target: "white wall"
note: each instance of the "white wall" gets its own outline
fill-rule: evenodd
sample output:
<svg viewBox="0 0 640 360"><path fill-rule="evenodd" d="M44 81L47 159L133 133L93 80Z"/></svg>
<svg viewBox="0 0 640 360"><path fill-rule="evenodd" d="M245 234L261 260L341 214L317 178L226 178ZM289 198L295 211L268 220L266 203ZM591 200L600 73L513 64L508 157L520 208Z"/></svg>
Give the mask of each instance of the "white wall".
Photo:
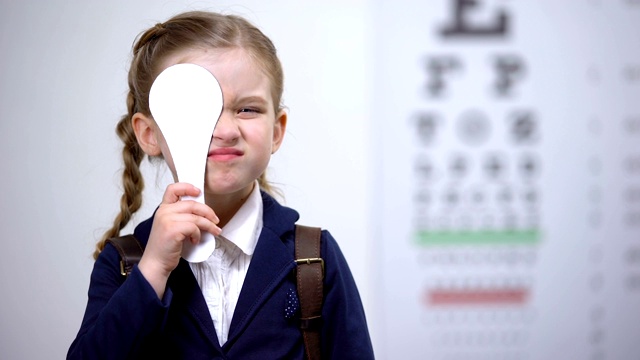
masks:
<svg viewBox="0 0 640 360"><path fill-rule="evenodd" d="M315 1L302 4L292 1L79 1L0 1L0 6L0 161L3 195L0 204L0 227L4 234L4 255L0 265L0 282L3 294L0 298L0 357L4 359L63 358L78 329L84 311L94 244L116 215L119 199L120 144L113 130L123 112L130 47L137 33L178 12L193 9L206 9L243 15L260 27L274 41L279 50L286 77L284 102L290 108L289 125L284 146L272 161L271 179L281 184L288 205L302 212L301 223L328 228L340 243L355 276L371 323L375 323L369 276L372 233L368 227L371 166L367 157L371 115L368 109L369 83L368 15L366 1ZM147 202L137 221L144 219L157 203L167 181L166 173L147 165Z"/></svg>

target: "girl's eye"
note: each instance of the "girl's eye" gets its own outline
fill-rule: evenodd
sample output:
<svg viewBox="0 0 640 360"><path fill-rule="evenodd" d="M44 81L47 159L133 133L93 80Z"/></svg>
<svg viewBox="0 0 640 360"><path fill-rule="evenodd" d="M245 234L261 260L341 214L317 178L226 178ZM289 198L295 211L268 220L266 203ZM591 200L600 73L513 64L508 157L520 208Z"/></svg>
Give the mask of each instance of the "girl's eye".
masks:
<svg viewBox="0 0 640 360"><path fill-rule="evenodd" d="M242 107L244 108L239 108L237 111L237 115L239 118L246 119L251 119L255 118L259 116L263 113L260 109L261 108L253 107Z"/></svg>

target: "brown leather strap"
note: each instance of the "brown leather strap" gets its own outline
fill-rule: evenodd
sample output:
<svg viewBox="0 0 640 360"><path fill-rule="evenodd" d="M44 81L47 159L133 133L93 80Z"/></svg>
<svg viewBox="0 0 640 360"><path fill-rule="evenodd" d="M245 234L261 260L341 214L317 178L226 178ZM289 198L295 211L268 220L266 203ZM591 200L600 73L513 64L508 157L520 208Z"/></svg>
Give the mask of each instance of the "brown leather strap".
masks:
<svg viewBox="0 0 640 360"><path fill-rule="evenodd" d="M110 238L106 241L112 244L118 251L121 257L120 266L120 271L123 276L128 276L133 269L133 266L139 262L143 253L143 249L137 239L132 235L126 235L126 236Z"/></svg>
<svg viewBox="0 0 640 360"><path fill-rule="evenodd" d="M322 319L321 315L323 299L323 288L324 262L320 256L321 234L321 228L308 227L297 224L295 238L295 253L297 266L297 290L301 307L301 314L300 325L304 340L307 359L312 360L320 359L320 331L322 324Z"/></svg>

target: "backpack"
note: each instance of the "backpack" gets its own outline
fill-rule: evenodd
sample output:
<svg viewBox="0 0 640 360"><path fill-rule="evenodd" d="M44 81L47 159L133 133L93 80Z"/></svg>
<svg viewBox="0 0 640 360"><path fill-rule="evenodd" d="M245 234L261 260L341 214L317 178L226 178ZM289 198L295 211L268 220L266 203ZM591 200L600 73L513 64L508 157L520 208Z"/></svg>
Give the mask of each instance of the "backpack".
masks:
<svg viewBox="0 0 640 360"><path fill-rule="evenodd" d="M297 265L297 290L301 308L300 327L303 337L307 359L312 360L320 359L320 331L322 324L321 312L323 301L324 260L320 257L321 233L321 228L296 225L295 234L295 261ZM123 276L128 276L141 258L144 250L136 238L132 234L108 239L107 242L112 244L120 254L120 271Z"/></svg>

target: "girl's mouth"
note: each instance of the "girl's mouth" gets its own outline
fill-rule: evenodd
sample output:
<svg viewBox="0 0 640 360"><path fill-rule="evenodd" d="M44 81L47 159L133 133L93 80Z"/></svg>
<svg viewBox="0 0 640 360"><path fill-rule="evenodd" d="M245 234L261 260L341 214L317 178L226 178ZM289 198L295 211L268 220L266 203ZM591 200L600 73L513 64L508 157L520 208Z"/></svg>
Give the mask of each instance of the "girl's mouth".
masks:
<svg viewBox="0 0 640 360"><path fill-rule="evenodd" d="M217 161L229 161L237 158L243 155L243 151L233 148L219 148L210 150L208 154L208 158Z"/></svg>

